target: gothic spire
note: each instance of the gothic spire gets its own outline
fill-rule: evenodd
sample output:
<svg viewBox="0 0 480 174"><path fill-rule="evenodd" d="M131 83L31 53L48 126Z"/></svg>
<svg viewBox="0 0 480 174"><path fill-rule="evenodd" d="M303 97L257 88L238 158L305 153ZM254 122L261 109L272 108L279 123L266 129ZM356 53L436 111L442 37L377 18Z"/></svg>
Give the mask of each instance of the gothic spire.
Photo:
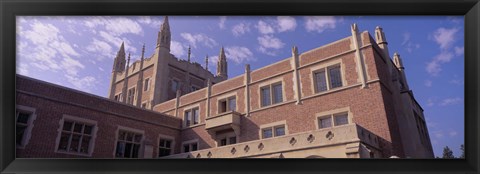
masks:
<svg viewBox="0 0 480 174"><path fill-rule="evenodd" d="M208 55L207 53L205 60L205 65L206 63L205 68L208 72Z"/></svg>
<svg viewBox="0 0 480 174"><path fill-rule="evenodd" d="M171 51L170 50L171 34L169 25L168 16L165 16L163 23L160 28L160 30L158 34L157 43L157 47L163 47L169 50L167 51Z"/></svg>
<svg viewBox="0 0 480 174"><path fill-rule="evenodd" d="M124 70L125 62L125 52L124 43L123 41L118 52L117 53L116 57L115 57L113 66L112 71L119 72Z"/></svg>
<svg viewBox="0 0 480 174"><path fill-rule="evenodd" d="M191 48L189 44L188 51L188 62L190 62L191 52Z"/></svg>
<svg viewBox="0 0 480 174"><path fill-rule="evenodd" d="M221 76L227 78L227 62L225 53L224 48L222 45L220 52L217 64L217 76Z"/></svg>

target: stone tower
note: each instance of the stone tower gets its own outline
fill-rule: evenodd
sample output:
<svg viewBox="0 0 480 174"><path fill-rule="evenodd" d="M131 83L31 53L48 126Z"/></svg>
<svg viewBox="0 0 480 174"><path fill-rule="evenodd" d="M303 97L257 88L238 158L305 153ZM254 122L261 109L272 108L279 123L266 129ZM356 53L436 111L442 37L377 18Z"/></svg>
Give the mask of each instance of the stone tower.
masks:
<svg viewBox="0 0 480 174"><path fill-rule="evenodd" d="M217 74L215 74L219 77L222 77L226 79L228 78L227 63L225 54L223 46L222 47L218 58L217 67Z"/></svg>
<svg viewBox="0 0 480 174"><path fill-rule="evenodd" d="M115 94L116 80L117 73L121 72L124 70L126 59L125 55L126 55L124 46L124 42L123 41L118 52L114 60L113 65L111 77L110 87L109 94L109 98L113 99Z"/></svg>

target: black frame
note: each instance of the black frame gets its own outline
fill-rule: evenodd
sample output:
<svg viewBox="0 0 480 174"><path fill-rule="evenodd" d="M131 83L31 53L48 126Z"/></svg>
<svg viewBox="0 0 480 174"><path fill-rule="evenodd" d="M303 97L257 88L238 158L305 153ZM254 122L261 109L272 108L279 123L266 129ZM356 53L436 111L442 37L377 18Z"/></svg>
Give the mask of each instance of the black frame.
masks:
<svg viewBox="0 0 480 174"><path fill-rule="evenodd" d="M0 55L0 173L17 173L34 172L38 173L69 172L84 173L88 172L175 173L223 173L227 172L238 173L339 173L370 173L374 172L383 173L389 172L402 173L479 173L479 135L478 124L480 126L478 109L480 96L478 95L480 74L478 70L480 53L479 45L480 37L480 3L476 0L364 0L360 2L353 0L324 0L320 1L306 0L232 0L228 1L220 0L163 0L157 3L150 0L106 0L102 1L88 0L42 0L38 1L30 0L1 0L0 5L0 36L1 40ZM420 160L414 159L310 159L234 159L230 160L220 159L198 160L146 160L80 159L15 159L14 122L14 117L8 117L15 114L15 45L16 15L167 15L173 15L465 15L465 93L465 137L466 159L449 160L445 159Z"/></svg>

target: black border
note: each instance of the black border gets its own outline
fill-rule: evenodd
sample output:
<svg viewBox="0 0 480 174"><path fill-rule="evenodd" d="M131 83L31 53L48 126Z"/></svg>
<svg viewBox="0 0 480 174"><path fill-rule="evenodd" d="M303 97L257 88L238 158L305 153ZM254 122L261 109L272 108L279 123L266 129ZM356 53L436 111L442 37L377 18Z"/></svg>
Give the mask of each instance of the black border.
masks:
<svg viewBox="0 0 480 174"><path fill-rule="evenodd" d="M383 173L479 173L479 129L478 109L480 96L478 95L480 50L479 46L480 34L480 5L477 0L366 0L359 1L351 0L324 0L320 1L306 0L229 0L205 0L201 1L189 0L164 0L160 1L143 0L139 1L129 0L106 0L102 1L86 0L37 0L0 0L0 36L1 40L0 53L0 154L0 172L5 173L24 173L28 172L41 173L91 172L168 173L271 173L370 173L374 172ZM302 159L285 159L281 160L267 159L236 159L228 160L222 159L196 160L192 159L180 160L146 160L74 159L15 159L14 138L14 124L13 117L8 116L14 114L15 106L15 19L15 15L168 15L174 15L465 15L465 136L466 160L457 160L435 159L430 160L404 159L379 160L325 159L316 160Z"/></svg>

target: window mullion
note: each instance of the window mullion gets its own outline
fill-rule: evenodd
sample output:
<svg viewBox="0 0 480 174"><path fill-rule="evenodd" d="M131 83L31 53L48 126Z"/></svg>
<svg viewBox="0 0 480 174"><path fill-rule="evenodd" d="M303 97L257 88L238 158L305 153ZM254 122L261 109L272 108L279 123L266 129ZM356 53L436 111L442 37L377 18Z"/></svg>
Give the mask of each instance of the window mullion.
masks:
<svg viewBox="0 0 480 174"><path fill-rule="evenodd" d="M330 79L329 75L330 75L328 67L327 67L324 69L326 78L324 79L326 79L327 89L328 90L332 89L331 88Z"/></svg>

